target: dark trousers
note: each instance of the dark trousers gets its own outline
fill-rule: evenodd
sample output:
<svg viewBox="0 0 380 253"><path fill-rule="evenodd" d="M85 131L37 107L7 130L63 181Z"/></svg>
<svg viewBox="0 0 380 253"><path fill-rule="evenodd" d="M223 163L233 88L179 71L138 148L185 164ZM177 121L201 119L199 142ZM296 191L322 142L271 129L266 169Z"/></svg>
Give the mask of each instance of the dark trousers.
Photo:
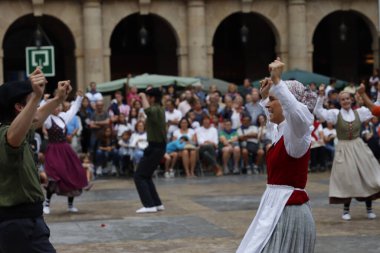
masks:
<svg viewBox="0 0 380 253"><path fill-rule="evenodd" d="M162 205L162 203L157 192L154 184L152 178L154 172L160 163L165 153L165 145L161 146L153 146L149 145L144 151L144 155L140 162L136 171L134 175L134 181L141 201L144 207L152 207Z"/></svg>
<svg viewBox="0 0 380 253"><path fill-rule="evenodd" d="M28 218L8 220L0 222L0 253L55 253L56 251L52 245L49 240L50 231L45 222L42 216L37 218Z"/></svg>
<svg viewBox="0 0 380 253"><path fill-rule="evenodd" d="M214 166L217 164L216 157L216 151L213 145L205 144L207 145L201 145L199 149L199 155L201 162L206 163L206 165L210 166Z"/></svg>

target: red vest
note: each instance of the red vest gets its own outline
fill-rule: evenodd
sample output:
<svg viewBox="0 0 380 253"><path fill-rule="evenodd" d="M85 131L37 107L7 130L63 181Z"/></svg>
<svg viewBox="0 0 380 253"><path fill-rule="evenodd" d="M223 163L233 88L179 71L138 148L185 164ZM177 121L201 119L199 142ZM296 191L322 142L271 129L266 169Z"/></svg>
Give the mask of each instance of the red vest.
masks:
<svg viewBox="0 0 380 253"><path fill-rule="evenodd" d="M287 185L296 188L304 189L306 185L308 172L308 164L310 157L310 148L301 158L294 158L288 155L285 147L283 135L278 142L270 148L268 152L266 157L268 178L267 181L268 184L279 185ZM295 190L290 197L286 205L301 205L309 200L308 195L303 191Z"/></svg>

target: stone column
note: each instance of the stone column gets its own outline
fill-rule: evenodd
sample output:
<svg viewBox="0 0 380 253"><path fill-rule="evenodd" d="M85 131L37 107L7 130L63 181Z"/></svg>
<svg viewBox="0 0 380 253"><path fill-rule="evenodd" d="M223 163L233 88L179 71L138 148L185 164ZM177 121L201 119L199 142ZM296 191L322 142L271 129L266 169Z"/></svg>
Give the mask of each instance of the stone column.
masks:
<svg viewBox="0 0 380 253"><path fill-rule="evenodd" d="M179 76L188 76L188 51L186 47L178 47L177 50L178 72Z"/></svg>
<svg viewBox="0 0 380 253"><path fill-rule="evenodd" d="M307 25L306 22L306 0L288 0L288 29L289 61L289 69L293 69L296 68L310 71L309 66L307 54L307 34L306 29Z"/></svg>
<svg viewBox="0 0 380 253"><path fill-rule="evenodd" d="M103 51L104 54L103 59L104 76L104 80L106 81L110 81L111 79L111 69L110 65L111 49L109 48L105 48Z"/></svg>
<svg viewBox="0 0 380 253"><path fill-rule="evenodd" d="M100 0L83 0L83 19L84 55L84 81L86 86L92 81L99 82L103 82L104 80L103 60L102 31L102 17L101 4Z"/></svg>
<svg viewBox="0 0 380 253"><path fill-rule="evenodd" d="M85 83L84 74L84 59L83 50L81 49L77 49L75 50L76 68L76 74L77 84L77 88L83 90L81 91L86 92L88 84L89 83Z"/></svg>
<svg viewBox="0 0 380 253"><path fill-rule="evenodd" d="M188 58L189 62L188 69L189 69L188 74L190 76L207 76L207 72L208 66L207 62L206 41L206 29L205 6L205 0L188 0L187 12L188 26L187 24L188 32Z"/></svg>

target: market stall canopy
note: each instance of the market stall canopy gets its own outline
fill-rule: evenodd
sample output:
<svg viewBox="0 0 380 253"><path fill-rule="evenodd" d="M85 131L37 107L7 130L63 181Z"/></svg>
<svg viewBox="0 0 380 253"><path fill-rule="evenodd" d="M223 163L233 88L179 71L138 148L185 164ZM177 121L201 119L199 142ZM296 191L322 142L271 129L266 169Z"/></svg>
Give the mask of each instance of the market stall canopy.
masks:
<svg viewBox="0 0 380 253"><path fill-rule="evenodd" d="M285 72L282 75L282 79L285 80L289 80L293 79L298 81L306 85L310 84L312 82L316 83L318 87L321 83L328 85L331 77L315 73L297 69L293 69ZM343 89L348 83L347 81L339 80L337 80L336 85L336 89ZM260 86L259 81L261 80L257 80L253 82L253 86L255 87L259 87Z"/></svg>
<svg viewBox="0 0 380 253"><path fill-rule="evenodd" d="M180 87L186 87L190 85L199 84L201 79L195 78L184 77L170 76L162 75L148 74L144 74L134 77L130 78L129 83L130 86L134 86L140 89L145 89L148 85L152 85L154 87L166 86L174 84ZM97 84L97 90L100 92L110 92L123 89L124 86L128 78L123 78L107 82Z"/></svg>

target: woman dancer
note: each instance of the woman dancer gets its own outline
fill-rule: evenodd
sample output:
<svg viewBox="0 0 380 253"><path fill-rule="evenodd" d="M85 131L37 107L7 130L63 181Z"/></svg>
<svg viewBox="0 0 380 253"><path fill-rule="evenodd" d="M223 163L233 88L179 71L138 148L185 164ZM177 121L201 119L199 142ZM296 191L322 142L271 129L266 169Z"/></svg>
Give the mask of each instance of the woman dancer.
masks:
<svg viewBox="0 0 380 253"><path fill-rule="evenodd" d="M47 189L46 199L43 210L45 214L50 214L50 202L53 194L68 196L68 212L78 212L78 209L73 206L74 197L80 195L82 191L88 184L86 174L80 160L77 155L66 141L65 135L66 125L76 114L80 108L83 95L82 91L78 91L76 99L68 112L62 112L62 105L58 106L53 113L45 121L44 126L48 133L49 141L45 156L45 171L49 179Z"/></svg>
<svg viewBox="0 0 380 253"><path fill-rule="evenodd" d="M323 97L324 87L320 87L319 93L320 93L314 112L316 116L322 120L333 123L336 127L338 142L335 153L330 180L329 194L330 204L344 204L344 208L342 216L342 220L350 220L351 216L349 212L351 199L355 198L360 201L365 201L367 209L367 215L368 219L373 219L377 217L372 210L372 200L380 197L380 165L369 148L360 137L361 123L373 117L370 110L365 107L361 107L355 110L351 109L352 101L350 94L344 91L339 94L340 110L336 109L327 110L323 108Z"/></svg>
<svg viewBox="0 0 380 253"><path fill-rule="evenodd" d="M265 79L261 84L261 95L264 100L262 104L266 109L270 123L268 123L274 137L272 146L267 153L267 162L268 184L256 215L237 251L239 253L272 253L276 252L287 253L314 253L315 235L315 225L308 202L309 198L304 189L307 181L308 165L310 156L311 128L313 121L313 114L308 110L312 110L317 96L308 90L300 83L296 81L281 81L281 75L284 65L279 59L269 65L271 72L271 79Z"/></svg>

